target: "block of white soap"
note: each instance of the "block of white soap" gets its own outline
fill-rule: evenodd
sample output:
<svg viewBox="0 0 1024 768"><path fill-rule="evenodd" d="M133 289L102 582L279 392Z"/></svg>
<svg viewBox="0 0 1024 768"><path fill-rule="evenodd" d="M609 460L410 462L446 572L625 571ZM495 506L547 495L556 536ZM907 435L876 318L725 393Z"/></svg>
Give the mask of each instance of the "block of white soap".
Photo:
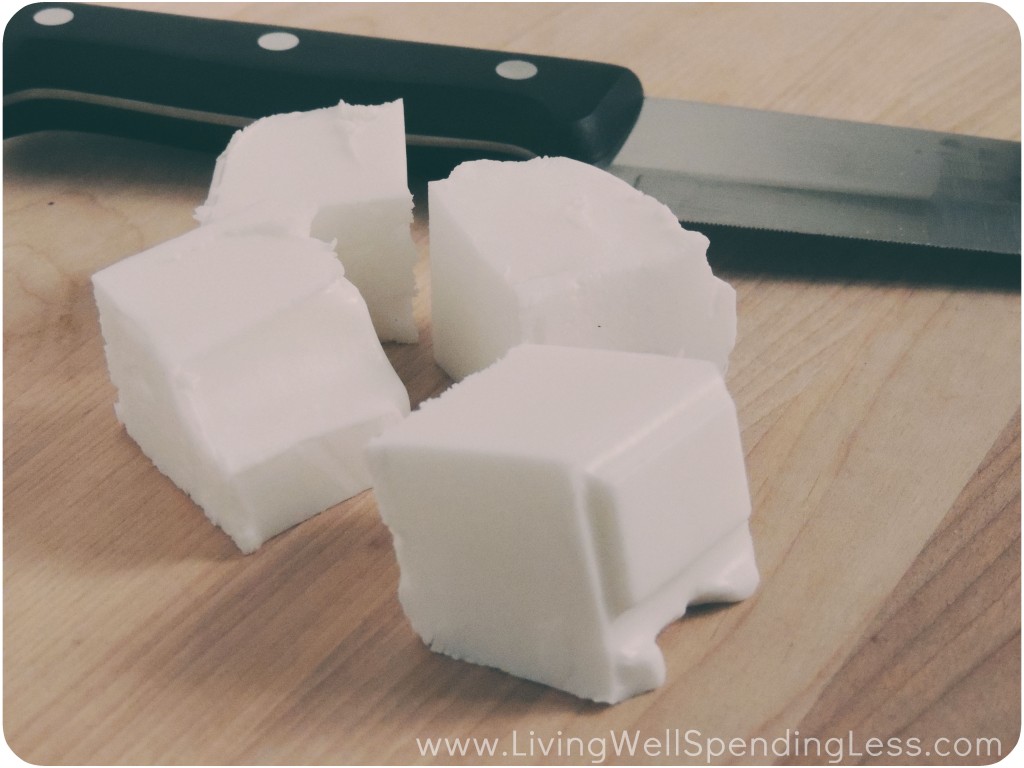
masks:
<svg viewBox="0 0 1024 768"><path fill-rule="evenodd" d="M93 279L110 376L117 390L116 411L126 430L156 466L196 501L245 553L253 550L271 536L367 488L371 483L364 455L366 441L408 413L409 399L373 331L366 305L345 275L330 246L313 238L230 233L217 226L205 226L99 271Z"/></svg>
<svg viewBox="0 0 1024 768"><path fill-rule="evenodd" d="M363 293L380 340L415 342L418 338L411 307L416 285L413 271L417 256L410 234L413 203L407 182L403 104L397 101L377 106L339 104L333 107L266 117L237 132L217 161L207 202L196 210L196 219L204 224L239 215L248 217L260 230L274 225L333 243L350 281Z"/></svg>
<svg viewBox="0 0 1024 768"><path fill-rule="evenodd" d="M708 240L703 235L683 229L668 208L605 171L571 159L552 157L519 162L475 161L459 165L447 179L429 184L432 327L435 360L455 380L490 364L516 343L541 343L647 352L712 360L724 373L736 334L735 291L713 275L706 258Z"/></svg>
<svg viewBox="0 0 1024 768"><path fill-rule="evenodd" d="M748 525L750 502L734 404L716 367L708 362L657 355L543 345L521 345L494 365L462 381L371 441L367 448L380 514L392 532L400 570L399 598L413 628L434 651L493 667L594 700L612 703L662 684L667 670L655 639L660 630L696 602L737 600L749 596L759 582Z"/></svg>

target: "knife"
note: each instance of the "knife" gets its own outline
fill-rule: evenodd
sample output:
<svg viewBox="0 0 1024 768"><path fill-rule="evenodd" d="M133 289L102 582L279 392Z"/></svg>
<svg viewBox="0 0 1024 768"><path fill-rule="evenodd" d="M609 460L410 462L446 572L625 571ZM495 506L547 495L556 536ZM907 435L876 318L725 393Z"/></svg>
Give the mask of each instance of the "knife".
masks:
<svg viewBox="0 0 1024 768"><path fill-rule="evenodd" d="M233 132L261 116L333 105L404 100L411 175L439 177L466 156L522 158L558 154L598 165L668 205L683 224L708 233L726 268L765 267L805 274L846 274L880 278L904 277L1020 285L1020 143L1008 141L691 102L645 98L639 78L626 68L603 63L383 39L294 28L68 3L38 3L24 7L9 21L4 37L4 138L41 130L64 129L106 133L216 151L223 149Z"/></svg>

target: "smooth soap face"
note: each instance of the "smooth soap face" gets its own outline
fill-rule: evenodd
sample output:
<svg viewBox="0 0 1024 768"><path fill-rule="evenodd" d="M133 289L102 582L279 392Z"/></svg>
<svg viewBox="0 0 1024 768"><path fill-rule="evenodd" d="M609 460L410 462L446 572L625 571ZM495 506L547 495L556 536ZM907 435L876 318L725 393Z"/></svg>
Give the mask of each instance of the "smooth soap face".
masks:
<svg viewBox="0 0 1024 768"><path fill-rule="evenodd" d="M380 340L415 342L419 336L411 313L415 288L414 268L417 256L410 234L413 201L407 185L403 104L397 101L377 106L339 104L330 108L269 116L237 132L217 162L207 202L196 210L196 218L203 224L241 217L256 231L277 230L310 236L332 243L350 281L363 293Z"/></svg>
<svg viewBox="0 0 1024 768"><path fill-rule="evenodd" d="M552 344L654 353L711 360L724 373L736 334L735 291L713 275L706 259L707 239L701 234L684 230L668 208L603 170L570 159L553 157L519 162L475 161L459 165L446 180L430 183L432 330L435 359L455 380L488 366L518 343Z"/></svg>
<svg viewBox="0 0 1024 768"><path fill-rule="evenodd" d="M380 512L392 532L401 573L398 597L413 627L433 650L493 667L597 701L614 702L661 684L666 670L654 637L695 602L743 599L755 589L758 578L748 526L750 504L735 408L717 369L709 362L658 355L544 345L520 345L486 370L470 376L370 442L367 450Z"/></svg>
<svg viewBox="0 0 1024 768"><path fill-rule="evenodd" d="M408 395L381 349L364 302L327 244L312 238L235 232L211 223L95 273L93 280L110 375L119 395L115 408L127 431L157 467L187 492L244 552L250 552L273 535L369 487L370 479L363 453L367 440L409 413Z"/></svg>

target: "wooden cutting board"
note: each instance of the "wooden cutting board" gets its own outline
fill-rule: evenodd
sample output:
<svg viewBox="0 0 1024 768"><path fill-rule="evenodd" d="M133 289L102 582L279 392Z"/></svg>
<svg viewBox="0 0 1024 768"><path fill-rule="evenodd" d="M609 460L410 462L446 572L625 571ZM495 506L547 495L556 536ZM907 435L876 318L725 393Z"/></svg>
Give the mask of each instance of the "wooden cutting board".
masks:
<svg viewBox="0 0 1024 768"><path fill-rule="evenodd" d="M669 679L662 688L612 707L600 706L494 671L431 654L413 634L396 601L397 567L371 491L331 509L245 557L142 455L115 420L90 282L94 270L186 231L210 181L214 157L114 139L51 133L6 141L4 152L4 734L16 755L36 763L658 763L990 762L1015 746L1020 720L1020 291L738 273L723 274L738 290L739 336L727 381L739 410L753 501L752 527L763 583L755 597L736 605L697 610L661 633ZM637 70L649 94L1020 139L1020 42L1012 18L991 5L369 5L253 4L162 4L160 9L286 25L612 61ZM421 344L387 348L416 404L448 385L430 357L428 221L418 220ZM428 752L432 738L481 739L465 755Z"/></svg>

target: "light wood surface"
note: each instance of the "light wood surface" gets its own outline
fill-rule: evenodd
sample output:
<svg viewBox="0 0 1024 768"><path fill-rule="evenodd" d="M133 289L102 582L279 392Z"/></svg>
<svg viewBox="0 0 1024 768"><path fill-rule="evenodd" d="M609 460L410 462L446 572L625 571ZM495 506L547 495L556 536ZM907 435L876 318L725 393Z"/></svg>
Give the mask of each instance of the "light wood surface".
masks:
<svg viewBox="0 0 1024 768"><path fill-rule="evenodd" d="M697 610L660 634L669 677L663 688L612 707L592 705L547 688L433 654L412 634L396 600L397 567L371 491L332 509L244 556L142 455L115 420L89 279L94 270L194 227L191 210L205 198L213 157L99 137L47 133L4 143L4 735L17 756L36 763L177 763L630 762L705 763L695 745L750 747L755 757L724 754L713 762L827 762L834 754L806 757L809 736L850 762L994 762L985 749L1012 750L1020 724L1020 292L725 274L738 290L739 337L727 380L739 410L753 501L752 527L763 583L757 595L741 604ZM160 4L163 10L419 40L605 60L633 67L649 94L1020 139L1020 38L1012 18L992 5L367 5L251 4ZM421 344L387 350L416 404L448 384L429 356L429 305L420 300ZM419 756L417 738L499 738L495 757ZM660 755L615 755L609 735L620 731L669 742ZM421 286L427 288L428 221L418 221ZM871 757L872 737L891 750ZM788 737L791 756L773 755ZM549 742L564 754L544 757Z"/></svg>

